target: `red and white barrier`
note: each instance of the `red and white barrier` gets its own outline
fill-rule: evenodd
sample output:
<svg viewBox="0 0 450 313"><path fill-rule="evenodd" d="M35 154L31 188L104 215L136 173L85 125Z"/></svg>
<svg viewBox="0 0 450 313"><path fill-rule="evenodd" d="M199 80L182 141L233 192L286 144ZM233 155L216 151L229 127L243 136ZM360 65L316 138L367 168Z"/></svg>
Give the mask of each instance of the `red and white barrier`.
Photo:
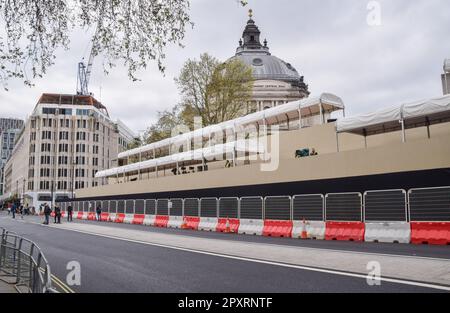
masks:
<svg viewBox="0 0 450 313"><path fill-rule="evenodd" d="M124 220L123 223L130 224L132 224L134 219L134 214L125 214Z"/></svg>
<svg viewBox="0 0 450 313"><path fill-rule="evenodd" d="M109 220L109 213L104 213L106 212L102 213L101 212L100 220L103 222L108 222Z"/></svg>
<svg viewBox="0 0 450 313"><path fill-rule="evenodd" d="M183 217L181 216L169 216L169 220L167 226L167 227L174 228L182 228L183 222Z"/></svg>
<svg viewBox="0 0 450 313"><path fill-rule="evenodd" d="M154 226L156 217L155 215L145 215L145 217L143 221L143 225L150 226Z"/></svg>
<svg viewBox="0 0 450 313"><path fill-rule="evenodd" d="M288 238L292 237L293 223L292 221L276 220L264 220L264 223L263 236L278 237L283 237Z"/></svg>
<svg viewBox="0 0 450 313"><path fill-rule="evenodd" d="M218 221L217 226L215 231L217 232L232 233L238 233L240 224L240 220L238 219L228 218L219 218Z"/></svg>
<svg viewBox="0 0 450 313"><path fill-rule="evenodd" d="M125 218L125 214L123 213L117 213L114 221L116 223L123 223Z"/></svg>
<svg viewBox="0 0 450 313"><path fill-rule="evenodd" d="M326 222L326 226L325 239L328 240L351 241L364 241L364 235L365 227L364 223L360 222Z"/></svg>
<svg viewBox="0 0 450 313"><path fill-rule="evenodd" d="M158 227L167 228L168 223L169 219L169 216L156 215L154 226Z"/></svg>
<svg viewBox="0 0 450 313"><path fill-rule="evenodd" d="M422 244L445 245L450 245L450 222L411 222L411 242L414 244Z"/></svg>
<svg viewBox="0 0 450 313"><path fill-rule="evenodd" d="M321 240L325 239L326 226L325 222L321 221L294 221L293 224L292 238L312 239Z"/></svg>
<svg viewBox="0 0 450 313"><path fill-rule="evenodd" d="M264 221L262 220L244 219L240 219L240 223L238 231L239 234L256 235L262 235L264 227Z"/></svg>
<svg viewBox="0 0 450 313"><path fill-rule="evenodd" d="M385 222L383 223L365 223L365 234L364 241L369 242L399 243L410 243L411 239L411 228L409 223L405 222Z"/></svg>
<svg viewBox="0 0 450 313"><path fill-rule="evenodd" d="M198 230L199 228L200 221L200 217L196 217L186 216L182 218L184 219L183 220L182 229Z"/></svg>
<svg viewBox="0 0 450 313"><path fill-rule="evenodd" d="M200 220L200 222L198 226L198 230L205 231L216 231L218 220L217 218L201 217Z"/></svg>
<svg viewBox="0 0 450 313"><path fill-rule="evenodd" d="M143 225L145 217L145 215L143 214L134 214L132 222L132 224L139 225Z"/></svg>

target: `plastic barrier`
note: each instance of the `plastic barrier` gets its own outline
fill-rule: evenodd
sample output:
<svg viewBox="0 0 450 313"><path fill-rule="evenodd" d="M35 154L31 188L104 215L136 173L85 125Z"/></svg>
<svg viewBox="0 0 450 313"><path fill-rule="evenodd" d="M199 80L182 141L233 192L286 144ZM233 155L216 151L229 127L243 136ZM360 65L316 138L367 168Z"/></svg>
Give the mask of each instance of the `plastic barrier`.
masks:
<svg viewBox="0 0 450 313"><path fill-rule="evenodd" d="M169 220L169 216L165 216L157 215L155 221L154 226L159 227L161 227L166 228Z"/></svg>
<svg viewBox="0 0 450 313"><path fill-rule="evenodd" d="M218 222L216 229L217 232L223 232L238 233L240 223L239 219L235 219L229 218L228 221L228 226L227 223L227 218L220 218L219 217Z"/></svg>
<svg viewBox="0 0 450 313"><path fill-rule="evenodd" d="M132 224L134 219L134 214L125 214L125 217L123 223L130 224Z"/></svg>
<svg viewBox="0 0 450 313"><path fill-rule="evenodd" d="M91 221L95 221L96 219L96 213L92 212L88 212L88 214L87 219Z"/></svg>
<svg viewBox="0 0 450 313"><path fill-rule="evenodd" d="M66 211L62 211L64 212L61 212L61 216L62 218L66 217Z"/></svg>
<svg viewBox="0 0 450 313"><path fill-rule="evenodd" d="M326 222L326 226L325 239L327 240L350 241L364 241L365 225L361 222Z"/></svg>
<svg viewBox="0 0 450 313"><path fill-rule="evenodd" d="M314 239L321 240L325 239L325 231L326 227L325 222L321 221L305 221L305 223L302 222L304 221L294 221L293 224L293 228L292 237L295 238L303 238L302 236L302 232L305 231L306 233L306 238L309 239Z"/></svg>
<svg viewBox="0 0 450 313"><path fill-rule="evenodd" d="M83 219L83 216L84 212L79 211L75 213L77 214L75 215L74 213L73 217L77 219L81 219L79 220Z"/></svg>
<svg viewBox="0 0 450 313"><path fill-rule="evenodd" d="M185 216L183 219L183 223L182 228L185 229L198 230L200 219L199 217L195 217Z"/></svg>
<svg viewBox="0 0 450 313"><path fill-rule="evenodd" d="M181 216L171 216L169 217L169 221L167 225L167 226L173 228L181 228L183 224L183 217Z"/></svg>
<svg viewBox="0 0 450 313"><path fill-rule="evenodd" d="M55 217L55 212L52 211L50 215L51 217Z"/></svg>
<svg viewBox="0 0 450 313"><path fill-rule="evenodd" d="M134 214L132 222L132 224L141 225L143 225L145 217L145 215L143 214Z"/></svg>
<svg viewBox="0 0 450 313"><path fill-rule="evenodd" d="M114 221L116 223L123 223L125 218L125 214L123 213L118 213L117 212L116 217Z"/></svg>
<svg viewBox="0 0 450 313"><path fill-rule="evenodd" d="M205 231L215 231L217 227L218 222L218 218L201 217L200 220L198 227L198 230Z"/></svg>
<svg viewBox="0 0 450 313"><path fill-rule="evenodd" d="M411 222L411 242L414 244L422 244L445 245L450 245L450 222Z"/></svg>
<svg viewBox="0 0 450 313"><path fill-rule="evenodd" d="M108 222L109 220L109 213L108 213L104 212L106 213L101 213L100 220L103 222Z"/></svg>
<svg viewBox="0 0 450 313"><path fill-rule="evenodd" d="M156 217L155 215L145 215L145 217L143 221L143 225L150 226L154 226Z"/></svg>
<svg viewBox="0 0 450 313"><path fill-rule="evenodd" d="M280 237L289 237L289 239L292 235L293 226L293 222L291 221L277 220L264 220L264 223L263 236Z"/></svg>
<svg viewBox="0 0 450 313"><path fill-rule="evenodd" d="M115 222L115 220L117 216L117 214L115 213L109 213L108 223L109 222Z"/></svg>
<svg viewBox="0 0 450 313"><path fill-rule="evenodd" d="M80 216L79 214L79 219L86 220L88 219L88 212L79 212L81 213L81 218Z"/></svg>
<svg viewBox="0 0 450 313"><path fill-rule="evenodd" d="M373 222L369 223L365 222L365 242L374 242L397 243L410 243L411 237L411 231L410 224L406 222L381 222L377 223Z"/></svg>
<svg viewBox="0 0 450 313"><path fill-rule="evenodd" d="M239 234L256 235L262 235L264 227L264 221L262 220L244 219L240 219L240 223L238 231Z"/></svg>

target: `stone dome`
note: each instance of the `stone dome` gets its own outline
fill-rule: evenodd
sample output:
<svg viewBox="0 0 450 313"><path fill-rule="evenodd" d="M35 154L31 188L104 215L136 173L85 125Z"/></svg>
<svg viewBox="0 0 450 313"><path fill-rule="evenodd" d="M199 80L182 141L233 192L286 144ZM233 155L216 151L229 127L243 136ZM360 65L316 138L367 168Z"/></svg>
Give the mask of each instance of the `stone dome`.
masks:
<svg viewBox="0 0 450 313"><path fill-rule="evenodd" d="M255 80L272 80L281 81L289 83L294 87L298 87L300 92L304 93L306 96L309 95L308 86L304 83L304 79L291 64L271 54L267 45L267 40L264 40L264 45L261 44L260 39L260 32L253 19L252 18L252 12L250 12L250 18L247 23L235 55L229 60L238 59L253 69L253 76Z"/></svg>

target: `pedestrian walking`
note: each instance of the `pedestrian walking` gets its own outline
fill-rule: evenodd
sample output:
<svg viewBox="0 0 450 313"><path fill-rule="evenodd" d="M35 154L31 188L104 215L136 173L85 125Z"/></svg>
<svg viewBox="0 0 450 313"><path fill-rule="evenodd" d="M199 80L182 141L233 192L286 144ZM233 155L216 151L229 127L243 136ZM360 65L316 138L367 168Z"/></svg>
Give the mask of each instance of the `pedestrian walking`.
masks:
<svg viewBox="0 0 450 313"><path fill-rule="evenodd" d="M101 221L101 216L102 210L100 206L101 205L98 205L96 210L97 216L97 220L100 221Z"/></svg>
<svg viewBox="0 0 450 313"><path fill-rule="evenodd" d="M72 222L73 220L73 208L70 204L67 209L67 218L68 222Z"/></svg>
<svg viewBox="0 0 450 313"><path fill-rule="evenodd" d="M21 219L23 219L25 214L25 207L24 209L23 205L21 205L20 208Z"/></svg>
<svg viewBox="0 0 450 313"><path fill-rule="evenodd" d="M51 209L45 202L44 207L44 215L45 219L43 224L47 225L49 224L49 220L51 213Z"/></svg>

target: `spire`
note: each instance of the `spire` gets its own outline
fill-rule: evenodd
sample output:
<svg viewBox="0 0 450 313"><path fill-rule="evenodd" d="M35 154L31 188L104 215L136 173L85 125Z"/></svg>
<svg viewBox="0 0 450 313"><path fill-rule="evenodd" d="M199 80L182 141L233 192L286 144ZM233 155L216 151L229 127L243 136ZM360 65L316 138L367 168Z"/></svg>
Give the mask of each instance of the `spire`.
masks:
<svg viewBox="0 0 450 313"><path fill-rule="evenodd" d="M251 8L248 12L249 20L248 20L242 36L242 38L239 42L239 46L237 49L237 54L241 53L244 51L248 51L261 52L266 54L270 54L268 50L267 43L265 40L264 46L261 44L260 37L261 32L253 19L253 11Z"/></svg>
<svg viewBox="0 0 450 313"><path fill-rule="evenodd" d="M253 19L252 20L253 15L253 11L251 8L249 11L249 19L247 23L246 27L243 33L243 35L244 45L243 43L244 48L255 49L260 49L262 46L260 42L260 32Z"/></svg>

